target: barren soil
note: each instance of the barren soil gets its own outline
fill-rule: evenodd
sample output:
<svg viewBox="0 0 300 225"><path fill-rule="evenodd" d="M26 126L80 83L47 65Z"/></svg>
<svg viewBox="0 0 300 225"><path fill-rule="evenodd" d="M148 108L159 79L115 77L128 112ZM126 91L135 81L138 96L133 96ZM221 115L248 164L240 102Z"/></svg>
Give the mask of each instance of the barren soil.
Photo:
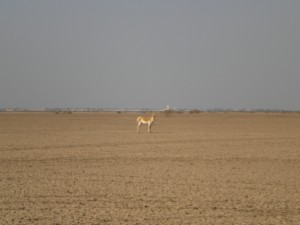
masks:
<svg viewBox="0 0 300 225"><path fill-rule="evenodd" d="M140 134L136 133L136 113L5 113L0 115L0 224L149 224L242 225L300 224L300 113L205 113L191 114L187 113L166 115L158 112L152 133L148 135L146 126L140 126Z"/></svg>

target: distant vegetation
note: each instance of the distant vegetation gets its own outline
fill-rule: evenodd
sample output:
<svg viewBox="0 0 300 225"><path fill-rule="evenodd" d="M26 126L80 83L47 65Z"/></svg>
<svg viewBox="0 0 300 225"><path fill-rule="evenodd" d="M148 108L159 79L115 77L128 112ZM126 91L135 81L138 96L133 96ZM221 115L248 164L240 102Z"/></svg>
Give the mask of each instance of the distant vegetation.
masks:
<svg viewBox="0 0 300 225"><path fill-rule="evenodd" d="M55 114L71 114L74 112L72 111L56 111Z"/></svg>
<svg viewBox="0 0 300 225"><path fill-rule="evenodd" d="M197 114L203 112L197 109L192 109L194 110L190 110L189 113L193 114Z"/></svg>
<svg viewBox="0 0 300 225"><path fill-rule="evenodd" d="M165 110L161 112L167 117L169 117L175 114L179 114L185 112L180 110L175 110L167 109L169 110Z"/></svg>

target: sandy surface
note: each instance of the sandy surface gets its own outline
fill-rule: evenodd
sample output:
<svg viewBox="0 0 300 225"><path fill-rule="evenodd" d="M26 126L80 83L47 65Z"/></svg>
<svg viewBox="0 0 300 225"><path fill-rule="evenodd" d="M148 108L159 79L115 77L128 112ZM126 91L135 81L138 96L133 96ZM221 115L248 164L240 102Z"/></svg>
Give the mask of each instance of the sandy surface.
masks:
<svg viewBox="0 0 300 225"><path fill-rule="evenodd" d="M174 114L168 117L158 113L152 134L148 134L146 126L140 126L141 134L136 133L136 114L128 113L78 113L66 114L44 113L0 113L0 224L172 224L218 224L222 225L263 224L300 224L300 113L224 113Z"/></svg>

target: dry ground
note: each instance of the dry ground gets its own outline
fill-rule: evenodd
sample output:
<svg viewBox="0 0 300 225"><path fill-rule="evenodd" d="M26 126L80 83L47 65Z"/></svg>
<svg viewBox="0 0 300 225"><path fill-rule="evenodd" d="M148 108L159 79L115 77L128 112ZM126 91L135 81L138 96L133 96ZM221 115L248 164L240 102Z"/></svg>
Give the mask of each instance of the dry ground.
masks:
<svg viewBox="0 0 300 225"><path fill-rule="evenodd" d="M159 113L152 134L146 134L146 126L141 126L141 134L136 133L135 113L78 113L66 114L44 113L0 113L0 224L162 224L218 224L223 225L300 224L300 113L224 113L174 114L168 117Z"/></svg>

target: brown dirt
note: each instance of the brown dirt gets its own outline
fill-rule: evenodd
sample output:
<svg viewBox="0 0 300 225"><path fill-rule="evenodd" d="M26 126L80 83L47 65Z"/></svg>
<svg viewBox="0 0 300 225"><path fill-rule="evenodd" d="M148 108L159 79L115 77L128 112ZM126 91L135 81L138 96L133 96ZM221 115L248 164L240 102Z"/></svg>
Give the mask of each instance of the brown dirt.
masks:
<svg viewBox="0 0 300 225"><path fill-rule="evenodd" d="M300 224L300 113L240 113L158 114L152 130L153 134L148 134L146 126L140 126L141 134L136 133L136 114L128 113L78 113L66 114L44 113L0 113L0 224L172 224L219 224L223 225L262 224Z"/></svg>

